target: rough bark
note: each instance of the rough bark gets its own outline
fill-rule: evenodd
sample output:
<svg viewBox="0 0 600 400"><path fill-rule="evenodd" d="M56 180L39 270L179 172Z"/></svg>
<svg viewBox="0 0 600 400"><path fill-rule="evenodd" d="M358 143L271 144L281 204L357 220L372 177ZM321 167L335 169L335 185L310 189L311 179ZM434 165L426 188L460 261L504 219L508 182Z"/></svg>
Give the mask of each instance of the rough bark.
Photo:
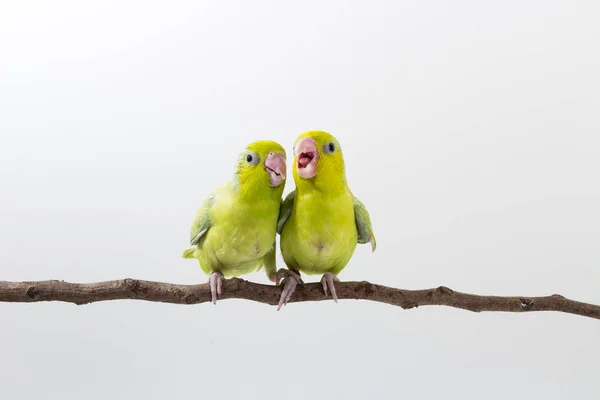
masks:
<svg viewBox="0 0 600 400"><path fill-rule="evenodd" d="M600 306L571 300L557 294L543 297L513 296L515 297L483 296L458 292L443 286L437 288L418 290L397 289L363 281L361 282L336 282L337 298L375 301L408 309L420 306L435 305L454 307L475 312L490 311L513 312L556 311L600 319ZM178 304L196 304L211 301L209 284L185 285L130 279L93 283L72 283L61 281L14 282L0 281L0 302L25 302L58 301L82 304L101 301L131 299ZM277 306L282 287L253 283L242 279L232 278L223 281L223 293L220 299L243 299ZM289 303L327 300L319 283L309 283L298 286Z"/></svg>

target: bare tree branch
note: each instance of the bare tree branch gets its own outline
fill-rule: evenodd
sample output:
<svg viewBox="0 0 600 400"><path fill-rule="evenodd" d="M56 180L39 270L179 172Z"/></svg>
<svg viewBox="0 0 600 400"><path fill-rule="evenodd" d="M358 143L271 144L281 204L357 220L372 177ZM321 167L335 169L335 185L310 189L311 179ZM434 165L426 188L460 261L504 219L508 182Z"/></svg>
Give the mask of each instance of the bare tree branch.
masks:
<svg viewBox="0 0 600 400"><path fill-rule="evenodd" d="M488 311L517 312L542 311L557 311L600 319L600 306L571 300L557 294L544 297L518 297L482 296L458 292L443 286L437 288L418 290L397 289L362 281L364 282L336 282L336 290L339 299L369 300L397 306L408 309L420 306L437 305L459 308L475 312ZM84 284L59 281L16 282L0 281L0 302L25 302L58 301L75 303L79 305L99 301L131 299L178 304L193 304L210 302L211 294L208 284L185 285L130 279L118 280ZM242 279L232 278L223 281L223 294L219 299L244 299L277 306L282 287L253 283ZM319 283L308 283L298 286L289 303L327 300Z"/></svg>

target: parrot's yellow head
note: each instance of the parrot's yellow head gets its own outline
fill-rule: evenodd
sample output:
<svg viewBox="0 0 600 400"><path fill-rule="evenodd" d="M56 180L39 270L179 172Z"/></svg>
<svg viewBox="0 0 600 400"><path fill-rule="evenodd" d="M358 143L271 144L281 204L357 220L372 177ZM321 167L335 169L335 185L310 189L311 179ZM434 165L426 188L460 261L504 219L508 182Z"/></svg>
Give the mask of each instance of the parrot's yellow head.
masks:
<svg viewBox="0 0 600 400"><path fill-rule="evenodd" d="M297 138L294 147L294 166L293 173L296 186L308 184L309 182L322 188L331 187L331 188L342 187L346 185L346 181L344 161L341 147L338 141L329 133L322 131L310 131L302 134Z"/></svg>
<svg viewBox="0 0 600 400"><path fill-rule="evenodd" d="M265 140L254 142L248 145L244 151L240 153L236 166L235 176L238 183L249 190L268 188L269 187L283 190L285 185L286 173L286 153L284 148L279 144L273 141Z"/></svg>

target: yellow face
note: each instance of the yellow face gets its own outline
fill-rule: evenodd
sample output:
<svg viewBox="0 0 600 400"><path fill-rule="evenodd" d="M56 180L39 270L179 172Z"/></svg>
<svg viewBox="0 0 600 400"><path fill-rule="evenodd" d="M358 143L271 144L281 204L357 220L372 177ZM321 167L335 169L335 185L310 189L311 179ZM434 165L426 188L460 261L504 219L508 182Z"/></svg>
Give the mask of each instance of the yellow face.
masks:
<svg viewBox="0 0 600 400"><path fill-rule="evenodd" d="M269 186L274 188L278 187L284 183L286 178L286 153L283 147L274 141L263 140L251 143L238 157L236 172L239 182L243 183L247 182L256 184L268 181Z"/></svg>
<svg viewBox="0 0 600 400"><path fill-rule="evenodd" d="M310 131L302 134L298 137L294 146L294 174L295 180L314 180L319 176L323 176L329 179L344 178L344 162L340 144L331 134L321 131Z"/></svg>

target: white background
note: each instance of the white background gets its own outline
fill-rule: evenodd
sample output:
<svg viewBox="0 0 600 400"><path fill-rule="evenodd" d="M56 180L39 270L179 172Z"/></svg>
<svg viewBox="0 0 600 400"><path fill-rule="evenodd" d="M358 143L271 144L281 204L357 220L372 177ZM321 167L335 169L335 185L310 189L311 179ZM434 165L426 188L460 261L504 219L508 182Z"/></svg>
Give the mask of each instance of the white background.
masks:
<svg viewBox="0 0 600 400"><path fill-rule="evenodd" d="M291 168L291 148L297 134L319 128L333 133L343 145L350 188L368 206L379 245L375 253L360 245L340 279L365 280L413 290L444 285L460 291L482 294L538 296L556 293L585 302L600 304L600 9L593 1L414 2L140 1L5 1L0 9L0 280L58 280L90 282L128 277L191 284L207 281L195 260L181 259L194 213L205 196L231 176L238 152L255 139L274 139L286 147ZM559 313L474 313L439 306L405 310L383 304L355 301L290 304L283 310L248 301L226 300L215 305L184 306L120 300L83 306L62 303L0 304L0 399L328 398L535 399L597 398L599 392L600 323L596 320ZM246 278L267 283L262 271Z"/></svg>

